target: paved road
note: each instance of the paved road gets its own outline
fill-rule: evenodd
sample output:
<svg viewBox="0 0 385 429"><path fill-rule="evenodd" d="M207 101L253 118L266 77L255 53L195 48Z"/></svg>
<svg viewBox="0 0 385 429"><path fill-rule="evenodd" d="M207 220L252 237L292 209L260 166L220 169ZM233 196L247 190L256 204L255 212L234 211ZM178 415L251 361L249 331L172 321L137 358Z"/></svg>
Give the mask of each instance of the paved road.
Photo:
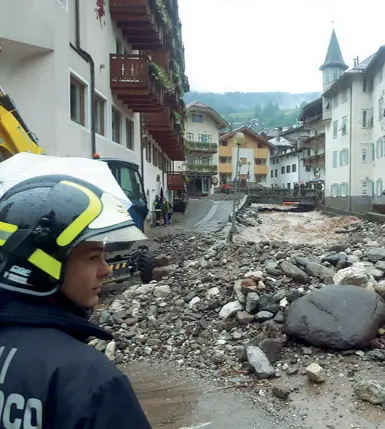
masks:
<svg viewBox="0 0 385 429"><path fill-rule="evenodd" d="M190 198L188 204L187 209L185 214L179 213L173 213L172 220L170 227L159 226L147 229L146 233L150 239L159 236L172 233L185 232L214 232L221 228L227 221L228 223L229 216L232 212L232 201L214 201L207 198Z"/></svg>

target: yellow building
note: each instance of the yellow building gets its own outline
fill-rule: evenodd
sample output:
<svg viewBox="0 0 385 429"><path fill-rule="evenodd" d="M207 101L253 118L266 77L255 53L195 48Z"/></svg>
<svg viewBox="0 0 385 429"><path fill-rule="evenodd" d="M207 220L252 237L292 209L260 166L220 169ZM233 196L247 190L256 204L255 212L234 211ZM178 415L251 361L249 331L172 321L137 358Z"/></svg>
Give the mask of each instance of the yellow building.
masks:
<svg viewBox="0 0 385 429"><path fill-rule="evenodd" d="M237 132L242 132L245 136L244 144L239 149L239 179L249 182L263 185L267 185L268 176L270 155L273 148L271 144L261 136L245 126L222 135L219 140L219 170L220 182L229 184L235 179L237 162L237 146L235 142L235 137Z"/></svg>

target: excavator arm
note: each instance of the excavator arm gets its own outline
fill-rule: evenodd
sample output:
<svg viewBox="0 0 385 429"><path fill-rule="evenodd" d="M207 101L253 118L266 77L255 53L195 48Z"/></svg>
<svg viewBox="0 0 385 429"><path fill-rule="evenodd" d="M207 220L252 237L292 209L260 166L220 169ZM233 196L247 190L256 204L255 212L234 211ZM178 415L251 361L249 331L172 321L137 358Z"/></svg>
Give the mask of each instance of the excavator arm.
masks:
<svg viewBox="0 0 385 429"><path fill-rule="evenodd" d="M16 105L10 96L4 92L0 85L0 161L9 158L14 155L21 152L27 152L44 155L46 154L43 148L39 146L37 137L32 133L20 115Z"/></svg>

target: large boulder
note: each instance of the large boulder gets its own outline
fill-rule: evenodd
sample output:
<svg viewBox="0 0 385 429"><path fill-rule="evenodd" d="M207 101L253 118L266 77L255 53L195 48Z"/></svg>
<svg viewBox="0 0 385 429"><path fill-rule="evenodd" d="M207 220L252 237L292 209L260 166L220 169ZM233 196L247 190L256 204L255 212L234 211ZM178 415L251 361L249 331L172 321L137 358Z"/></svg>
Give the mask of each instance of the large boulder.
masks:
<svg viewBox="0 0 385 429"><path fill-rule="evenodd" d="M356 286L344 285L327 285L293 302L285 314L284 330L287 335L296 337L318 347L328 347L340 350L365 347L376 335L378 330L385 322L385 303L377 293Z"/></svg>

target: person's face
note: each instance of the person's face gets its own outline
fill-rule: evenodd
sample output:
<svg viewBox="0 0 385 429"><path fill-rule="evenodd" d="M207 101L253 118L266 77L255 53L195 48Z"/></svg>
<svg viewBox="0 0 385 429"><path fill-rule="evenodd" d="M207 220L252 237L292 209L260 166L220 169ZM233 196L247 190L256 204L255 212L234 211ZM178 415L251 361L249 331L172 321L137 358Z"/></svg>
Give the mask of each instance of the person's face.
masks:
<svg viewBox="0 0 385 429"><path fill-rule="evenodd" d="M64 281L61 287L61 292L69 299L73 302L81 306L89 309L94 307L99 301L98 295L101 290L102 281L109 273L109 268L104 258L104 244L96 242L83 242L73 249L70 255L67 265L65 273Z"/></svg>

